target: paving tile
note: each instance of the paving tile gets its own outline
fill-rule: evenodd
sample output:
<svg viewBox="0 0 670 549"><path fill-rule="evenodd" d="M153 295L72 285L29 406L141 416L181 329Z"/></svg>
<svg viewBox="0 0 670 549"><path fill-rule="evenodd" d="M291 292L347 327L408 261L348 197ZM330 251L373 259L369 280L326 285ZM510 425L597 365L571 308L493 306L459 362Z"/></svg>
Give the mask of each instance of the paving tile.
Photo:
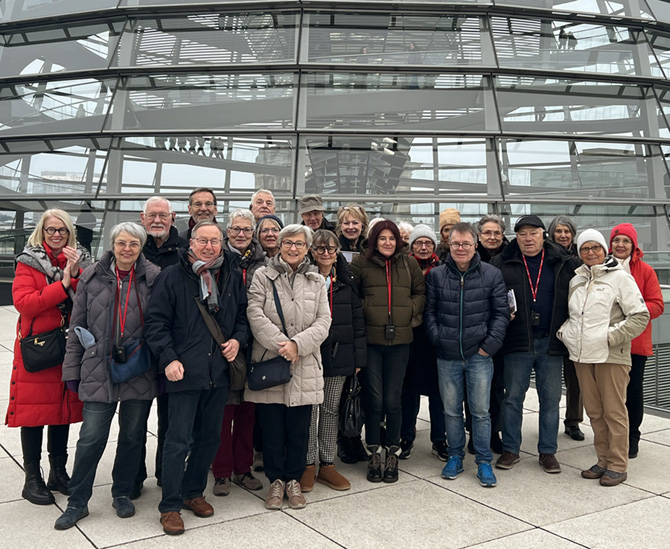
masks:
<svg viewBox="0 0 670 549"><path fill-rule="evenodd" d="M574 549L582 546L539 528L530 530L493 540L485 543L472 546L468 549L545 549L549 548L554 549Z"/></svg>
<svg viewBox="0 0 670 549"><path fill-rule="evenodd" d="M416 480L402 485L388 485L379 489L321 502L309 504L304 510L287 511L298 520L321 532L329 538L347 548L412 547L463 547L520 531L529 527L524 523L425 481ZM414 509L418 511L409 517L409 511Z"/></svg>
<svg viewBox="0 0 670 549"><path fill-rule="evenodd" d="M563 537L593 549L604 549L638 547L643 547L647 549L668 549L668 517L670 517L670 500L662 497L653 497L647 499L585 515L550 525L546 529ZM619 490L620 486L610 490Z"/></svg>

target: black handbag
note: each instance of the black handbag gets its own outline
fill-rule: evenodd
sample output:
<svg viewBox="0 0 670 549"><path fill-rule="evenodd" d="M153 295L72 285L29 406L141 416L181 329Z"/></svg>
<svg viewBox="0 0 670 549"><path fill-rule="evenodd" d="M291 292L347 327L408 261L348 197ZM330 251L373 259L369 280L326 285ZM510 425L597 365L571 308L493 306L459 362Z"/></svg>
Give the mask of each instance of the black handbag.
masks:
<svg viewBox="0 0 670 549"><path fill-rule="evenodd" d="M19 325L19 339L24 368L28 373L34 373L60 365L63 361L65 355L66 343L66 331L64 328L64 321L61 316L61 326L53 330L38 334L33 334L32 331L34 319L31 323L29 333L25 338L21 338L21 329Z"/></svg>
<svg viewBox="0 0 670 549"><path fill-rule="evenodd" d="M346 380L340 405L339 426L341 435L347 437L359 437L365 420L364 413L361 404L361 387L356 373L350 376Z"/></svg>
<svg viewBox="0 0 670 549"><path fill-rule="evenodd" d="M280 356L278 356L272 359L255 363L251 362L248 366L247 382L250 390L257 391L288 383L291 378L290 366L291 362ZM273 292L276 308L282 324L282 331L288 337L281 305L274 281L272 280Z"/></svg>

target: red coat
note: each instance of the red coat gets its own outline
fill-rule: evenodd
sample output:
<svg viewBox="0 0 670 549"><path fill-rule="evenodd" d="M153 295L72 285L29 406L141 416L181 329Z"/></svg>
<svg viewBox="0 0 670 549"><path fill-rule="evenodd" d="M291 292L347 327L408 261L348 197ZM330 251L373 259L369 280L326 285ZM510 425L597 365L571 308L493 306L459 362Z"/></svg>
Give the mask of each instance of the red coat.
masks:
<svg viewBox="0 0 670 549"><path fill-rule="evenodd" d="M34 319L33 334L51 331L61 324L61 312L56 306L69 298L61 282L47 284L47 277L37 270L22 263L18 263L12 288L14 306L20 314L14 350L13 366L10 389L10 399L5 422L10 427L57 425L69 424L82 421L82 404L76 395L66 389L65 384L61 381L62 367L58 366L35 373L28 373L24 367L18 338L19 322L23 338L29 333L31 323ZM72 288L76 289L77 280L72 280Z"/></svg>
<svg viewBox="0 0 670 549"><path fill-rule="evenodd" d="M652 325L651 320L660 316L664 311L664 302L659 282L656 274L653 268L642 260L643 253L638 247L633 251L630 263L630 267L631 273L635 280L644 299L650 315L650 320L642 334L636 338L632 340L631 354L646 356L653 356L652 336L651 338Z"/></svg>

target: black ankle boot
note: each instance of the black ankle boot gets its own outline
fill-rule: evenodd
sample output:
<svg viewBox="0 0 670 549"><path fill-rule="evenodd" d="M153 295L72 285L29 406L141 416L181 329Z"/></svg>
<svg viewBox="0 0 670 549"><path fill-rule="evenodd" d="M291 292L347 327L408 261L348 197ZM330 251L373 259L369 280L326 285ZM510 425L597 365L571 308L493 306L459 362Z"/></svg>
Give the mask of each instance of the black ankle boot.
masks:
<svg viewBox="0 0 670 549"><path fill-rule="evenodd" d="M368 457L367 476L367 480L374 483L382 482L381 447L377 445L367 446L370 453Z"/></svg>
<svg viewBox="0 0 670 549"><path fill-rule="evenodd" d="M22 497L34 504L39 505L46 505L53 504L56 500L45 484L41 472L39 462L32 462L30 463L24 463L25 477L25 482L22 493Z"/></svg>
<svg viewBox="0 0 670 549"><path fill-rule="evenodd" d="M358 461L355 451L352 445L352 438L348 437L342 436L338 444L338 455L343 463L352 464Z"/></svg>
<svg viewBox="0 0 670 549"><path fill-rule="evenodd" d="M398 457L400 453L400 447L394 445L386 449L386 461L383 474L383 482L388 483L393 483L398 481Z"/></svg>
<svg viewBox="0 0 670 549"><path fill-rule="evenodd" d="M70 480L65 467L67 460L67 455L60 455L56 456L49 456L50 466L50 471L47 483L48 490L57 491L65 495L69 495L68 489Z"/></svg>

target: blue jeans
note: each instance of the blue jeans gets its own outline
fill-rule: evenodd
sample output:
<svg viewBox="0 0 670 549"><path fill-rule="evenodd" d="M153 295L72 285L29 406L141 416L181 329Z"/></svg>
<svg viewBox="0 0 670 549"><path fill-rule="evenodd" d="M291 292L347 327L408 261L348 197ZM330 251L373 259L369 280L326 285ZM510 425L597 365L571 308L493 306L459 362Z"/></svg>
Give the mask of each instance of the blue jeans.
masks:
<svg viewBox="0 0 670 549"><path fill-rule="evenodd" d="M401 409L401 396L405 374L409 358L410 344L401 344L388 346L368 344L367 366L362 370L364 378L362 397L365 413L366 441L367 445L380 445L380 426L382 419L386 416L386 446L399 446L402 414Z"/></svg>
<svg viewBox="0 0 670 549"><path fill-rule="evenodd" d="M491 426L489 407L491 384L493 373L493 362L491 357L481 355L477 352L465 361L456 361L437 359L438 376L440 387L440 392L444 405L449 456L465 457L465 432L463 414L464 390L464 383L467 387L468 402L472 418L472 434L475 451L475 460L477 464L491 462L493 458L490 448Z"/></svg>
<svg viewBox="0 0 670 549"><path fill-rule="evenodd" d="M535 377L540 406L539 419L539 432L538 453L556 454L559 423L559 406L562 387L562 356L548 356L547 351L551 337L547 336L542 338L535 338L533 351L512 353L504 355L504 375L506 396L503 402L503 450L518 454L522 440L522 426L523 404L530 383L531 371L535 369Z"/></svg>
<svg viewBox="0 0 670 549"><path fill-rule="evenodd" d="M162 487L162 499L159 505L160 512L181 511L184 500L202 496L207 484L207 479L210 466L218 450L228 387L224 386L202 391L187 391L170 393L168 403L168 428L163 449L163 458L161 483ZM185 469L185 461L190 447L191 452Z"/></svg>
<svg viewBox="0 0 670 549"><path fill-rule="evenodd" d="M68 507L85 508L91 496L97 467L107 444L111 424L117 408L117 403L83 402L83 420L77 444L73 471L69 488L70 493ZM112 489L112 497L130 496L140 463L147 425L148 413L152 400L127 400L119 403L119 432L112 475L113 480Z"/></svg>

